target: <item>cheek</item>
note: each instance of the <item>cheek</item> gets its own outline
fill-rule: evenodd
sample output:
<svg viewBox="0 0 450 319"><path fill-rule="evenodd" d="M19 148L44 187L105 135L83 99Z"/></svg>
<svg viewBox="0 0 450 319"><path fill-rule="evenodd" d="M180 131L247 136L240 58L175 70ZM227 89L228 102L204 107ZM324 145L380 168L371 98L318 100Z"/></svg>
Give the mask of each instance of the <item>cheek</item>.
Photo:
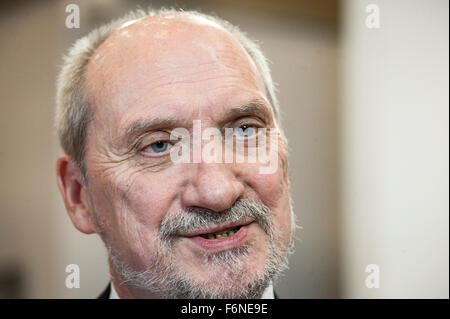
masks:
<svg viewBox="0 0 450 319"><path fill-rule="evenodd" d="M289 187L287 179L287 157L283 155L280 158L277 171L272 174L261 174L258 165L245 165L240 172L245 172L241 177L260 200L271 209L275 228L275 231L282 237L279 239L287 245L290 237L291 229L291 210L289 192Z"/></svg>
<svg viewBox="0 0 450 319"><path fill-rule="evenodd" d="M136 215L137 219L143 224L156 224L163 218L164 214L167 209L168 201L170 194L166 187L160 187L160 183L157 178L144 175L136 177L131 184L125 185L120 192L122 200L128 208L130 214Z"/></svg>
<svg viewBox="0 0 450 319"><path fill-rule="evenodd" d="M247 184L251 191L256 193L255 195L266 205L273 210L277 209L279 205L287 184L285 181L284 171L282 161L278 160L278 167L272 174L266 174L262 173L261 167L267 165L251 164L240 164L239 170L242 181Z"/></svg>
<svg viewBox="0 0 450 319"><path fill-rule="evenodd" d="M274 222L277 228L284 233L290 228L290 206L288 186L285 182L281 172L270 175L257 175L253 178L254 182L253 188L259 197L263 202L266 205L271 209Z"/></svg>
<svg viewBox="0 0 450 319"><path fill-rule="evenodd" d="M91 175L93 181L90 185L92 197L94 201L95 214L104 222L106 230L102 236L106 242L120 248L122 252L128 254L127 260L138 258L134 263L139 263L152 255L150 252L155 250L160 223L176 197L176 193L172 191L177 189L177 182L173 177L169 179L166 172L154 174L141 170L130 170L117 170L113 175L110 171L108 175Z"/></svg>
<svg viewBox="0 0 450 319"><path fill-rule="evenodd" d="M283 186L282 180L278 173L273 174L269 175L264 175L254 172L255 173L247 178L249 186L253 189L264 203L266 205L272 209L275 209L278 205Z"/></svg>
<svg viewBox="0 0 450 319"><path fill-rule="evenodd" d="M118 188L118 192L122 202L125 207L124 213L132 215L135 220L136 226L144 227L147 232L149 231L155 234L159 231L159 226L166 213L171 210L177 196L178 182L174 176L170 169L169 170L155 174L148 173L143 171L136 173L128 178Z"/></svg>

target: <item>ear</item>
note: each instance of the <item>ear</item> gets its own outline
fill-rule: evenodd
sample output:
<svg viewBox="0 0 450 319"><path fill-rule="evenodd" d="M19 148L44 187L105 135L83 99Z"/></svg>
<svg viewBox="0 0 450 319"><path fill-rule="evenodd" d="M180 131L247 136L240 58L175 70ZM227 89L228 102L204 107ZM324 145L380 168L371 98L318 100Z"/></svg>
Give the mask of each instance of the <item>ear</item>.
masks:
<svg viewBox="0 0 450 319"><path fill-rule="evenodd" d="M64 200L66 209L73 224L79 231L88 234L96 233L97 231L96 227L88 210L89 206L87 200L87 192L85 187L82 182L81 173L80 169L69 156L66 154L58 158L56 168L58 186Z"/></svg>

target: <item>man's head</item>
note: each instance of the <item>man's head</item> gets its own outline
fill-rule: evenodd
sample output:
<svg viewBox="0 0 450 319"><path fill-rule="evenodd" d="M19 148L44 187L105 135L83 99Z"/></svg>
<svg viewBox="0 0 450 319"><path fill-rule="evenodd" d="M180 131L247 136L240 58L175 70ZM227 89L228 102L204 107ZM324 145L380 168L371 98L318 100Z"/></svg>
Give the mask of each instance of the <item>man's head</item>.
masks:
<svg viewBox="0 0 450 319"><path fill-rule="evenodd" d="M280 159L274 172L262 175L260 161L239 161L174 163L170 150L176 146L170 132L180 128L195 135L195 121L201 122L200 134L211 127L221 132L229 128L234 129L233 140L239 140L250 155L251 141L262 139L259 128L279 129L277 103L267 64L257 46L235 28L221 20L192 12L159 11L148 15L140 13L102 28L76 43L67 58L59 79L58 92L57 125L62 145L67 154L59 158L57 166L58 182L71 220L77 229L85 233L98 233L108 249L112 279L122 297L230 297L247 298L258 297L272 280L286 265L286 256L291 240L294 224L290 203L287 173L287 152L283 134L276 136L277 152L268 155ZM203 134L199 145L193 145L193 149L204 146L206 138ZM237 152L233 145L230 152Z"/></svg>

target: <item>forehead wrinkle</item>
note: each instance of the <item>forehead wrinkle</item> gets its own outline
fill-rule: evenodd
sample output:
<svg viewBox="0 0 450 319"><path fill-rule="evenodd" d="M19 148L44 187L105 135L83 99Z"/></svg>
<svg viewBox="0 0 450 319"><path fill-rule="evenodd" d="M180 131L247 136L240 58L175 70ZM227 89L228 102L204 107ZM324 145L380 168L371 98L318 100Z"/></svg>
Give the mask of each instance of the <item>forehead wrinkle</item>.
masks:
<svg viewBox="0 0 450 319"><path fill-rule="evenodd" d="M184 85L195 84L201 82L213 80L217 78L216 71L219 75L221 70L227 70L228 78L247 78L252 82L260 82L257 74L247 67L236 67L236 62L243 62L232 53L227 51L216 51L219 57L218 61L204 61L195 65L185 65L168 64L159 66L156 70L149 72L145 72L145 77L141 78L134 77L132 90L138 94L133 96L127 95L127 99L131 98L135 101L124 100L120 99L122 90L120 86L129 81L128 77L121 77L121 85L106 79L106 73L100 72L96 78L102 82L97 82L93 93L99 103L93 104L107 104L111 105L124 103L127 104L134 103L146 98L146 93L155 90L161 89L165 90L165 87L170 90L172 86L177 84ZM180 72L169 72L172 70L180 70ZM125 71L130 71L129 66ZM117 77L107 77L109 78L118 78ZM130 88L126 91L130 92ZM136 72L131 73L136 74Z"/></svg>

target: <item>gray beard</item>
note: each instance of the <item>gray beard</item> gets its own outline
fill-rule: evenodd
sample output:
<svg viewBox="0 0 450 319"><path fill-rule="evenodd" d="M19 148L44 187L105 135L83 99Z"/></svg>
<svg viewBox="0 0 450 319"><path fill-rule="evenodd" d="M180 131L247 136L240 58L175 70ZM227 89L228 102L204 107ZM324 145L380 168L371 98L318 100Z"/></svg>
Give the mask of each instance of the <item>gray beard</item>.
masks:
<svg viewBox="0 0 450 319"><path fill-rule="evenodd" d="M270 283L275 281L284 270L288 268L288 253L293 252L293 233L292 231L288 250L284 251L276 244L281 238L281 234L273 228L272 215L268 207L263 204L248 200L240 199L226 212L218 213L200 209L179 212L165 217L160 226L160 237L158 241L158 248L147 269L141 271L134 269L119 257L120 255L112 245L106 245L108 251L111 264L121 281L119 285L125 284L164 298L209 299L226 299L230 298L247 299L259 298ZM203 256L203 263L211 267L220 267L222 282L212 284L209 278L201 282L196 281L183 271L182 265L178 265L172 252L172 247L176 242L177 234L184 232L193 231L208 225L241 220L247 217L254 219L267 234L267 243L268 251L265 266L261 269L247 269L248 261L254 250L252 242L237 248ZM292 228L294 231L295 223Z"/></svg>

